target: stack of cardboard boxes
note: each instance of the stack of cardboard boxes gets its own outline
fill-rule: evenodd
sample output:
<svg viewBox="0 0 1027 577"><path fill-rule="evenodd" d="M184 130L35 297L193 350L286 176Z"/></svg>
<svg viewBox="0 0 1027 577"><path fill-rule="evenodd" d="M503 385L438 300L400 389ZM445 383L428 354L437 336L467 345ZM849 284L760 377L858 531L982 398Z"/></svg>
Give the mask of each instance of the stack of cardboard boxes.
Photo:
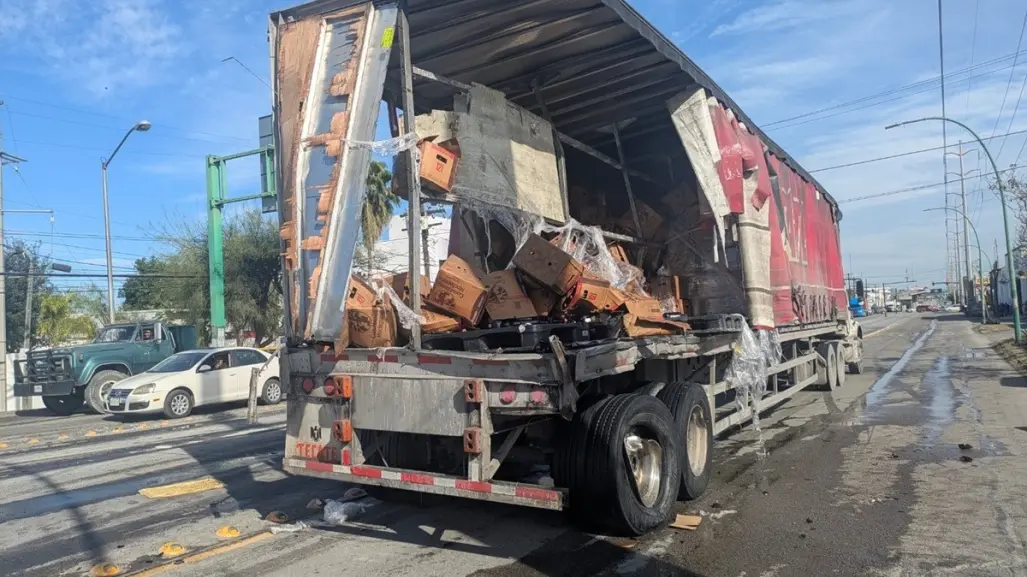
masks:
<svg viewBox="0 0 1027 577"><path fill-rule="evenodd" d="M442 265L432 286L426 277L421 277L423 334L435 334L489 327L507 321L545 319L572 321L596 315L621 314L624 335L632 338L680 333L688 328L687 324L664 319L665 312L688 313L680 277L660 276L649 279L651 293L645 293L639 283L631 283L622 291L589 270L571 255L559 248L560 240L548 241L538 235L531 235L514 255L511 267L482 277L468 262L453 254ZM362 279L353 276L347 302L348 335L342 337L336 345L370 348L394 346L409 338L409 332L397 327L397 312L388 291L376 291ZM388 278L392 292L410 307L408 274L404 273ZM628 251L614 243L609 248L615 260L630 268Z"/></svg>

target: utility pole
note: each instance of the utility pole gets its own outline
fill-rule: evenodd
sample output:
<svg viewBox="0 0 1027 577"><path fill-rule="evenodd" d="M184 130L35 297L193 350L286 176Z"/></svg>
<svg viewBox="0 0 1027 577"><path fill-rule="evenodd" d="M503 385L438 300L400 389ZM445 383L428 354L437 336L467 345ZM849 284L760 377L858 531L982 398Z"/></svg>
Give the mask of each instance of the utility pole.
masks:
<svg viewBox="0 0 1027 577"><path fill-rule="evenodd" d="M9 386L7 379L7 367L6 310L5 274L0 274L0 414L8 410L7 402ZM3 218L3 165L8 164L15 165L26 160L6 153L3 149L3 135L0 131L0 273L6 272L3 247L4 241ZM0 106L4 102L0 100Z"/></svg>
<svg viewBox="0 0 1027 577"><path fill-rule="evenodd" d="M28 274L26 278L26 296L25 325L23 344L23 350L28 351L31 347L32 325L32 303L34 284L34 276L35 268L34 266L35 254L27 254L28 260Z"/></svg>
<svg viewBox="0 0 1027 577"><path fill-rule="evenodd" d="M946 117L945 81L943 31L942 6L942 0L938 0L938 30L941 84L941 116ZM945 247L946 255L946 282L952 281L952 259L949 252L948 240L950 233L949 221L950 215L946 213L945 219L946 227L946 238ZM945 206L949 207L948 184L947 155L943 154L944 187L945 199ZM947 132L944 122L942 126L943 146L943 150L947 150Z"/></svg>

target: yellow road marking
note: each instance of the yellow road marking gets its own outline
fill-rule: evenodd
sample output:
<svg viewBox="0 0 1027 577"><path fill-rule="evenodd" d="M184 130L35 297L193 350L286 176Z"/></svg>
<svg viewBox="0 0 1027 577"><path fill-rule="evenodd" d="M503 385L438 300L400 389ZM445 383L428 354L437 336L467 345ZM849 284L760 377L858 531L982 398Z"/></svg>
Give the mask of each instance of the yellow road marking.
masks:
<svg viewBox="0 0 1027 577"><path fill-rule="evenodd" d="M211 477L204 477L204 478L161 486L145 488L138 491L141 495L152 499L173 497L204 492L219 489L224 487L223 483Z"/></svg>
<svg viewBox="0 0 1027 577"><path fill-rule="evenodd" d="M8 443L4 442L0 442L0 449L5 449L9 447Z"/></svg>
<svg viewBox="0 0 1027 577"><path fill-rule="evenodd" d="M31 445L40 443L40 440L37 438L32 438L28 440L28 444L30 444Z"/></svg>
<svg viewBox="0 0 1027 577"><path fill-rule="evenodd" d="M94 430L88 430L86 434L87 437L92 437L97 436L97 432Z"/></svg>
<svg viewBox="0 0 1027 577"><path fill-rule="evenodd" d="M229 552L269 538L273 535L266 530L258 533L223 543L185 555L180 556L167 560L163 564L127 574L124 577L147 577L163 573L178 567L179 565L196 563L223 553Z"/></svg>
<svg viewBox="0 0 1027 577"><path fill-rule="evenodd" d="M177 557L185 553L185 548L180 544L171 542L167 542L160 548L159 552L163 558Z"/></svg>
<svg viewBox="0 0 1027 577"><path fill-rule="evenodd" d="M228 525L220 527L216 532L216 535L220 538L234 538L239 537L240 533L238 529L232 526L226 526Z"/></svg>

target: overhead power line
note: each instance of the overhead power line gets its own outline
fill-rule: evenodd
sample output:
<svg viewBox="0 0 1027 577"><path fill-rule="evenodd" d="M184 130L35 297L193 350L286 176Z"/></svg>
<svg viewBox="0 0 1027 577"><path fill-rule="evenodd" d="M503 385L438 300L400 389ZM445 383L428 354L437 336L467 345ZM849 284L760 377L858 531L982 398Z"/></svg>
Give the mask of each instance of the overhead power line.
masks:
<svg viewBox="0 0 1027 577"><path fill-rule="evenodd" d="M1012 128L1020 102L1024 92L1024 88L1027 87L1027 75L1025 75L1016 103L1012 112L1008 130ZM1006 92L1004 93L1002 106L1000 106L999 114L996 120L996 129L1001 116L1004 105L1015 70L1010 71L1010 77L1007 85ZM1025 11L1024 19L1021 28L1017 49L1021 46L1025 30L1027 30L1027 11ZM1000 157L1006 141L1004 138L995 157Z"/></svg>
<svg viewBox="0 0 1027 577"><path fill-rule="evenodd" d="M1013 68L1010 72L1009 78L1007 82L1007 86L1004 92L1003 97L995 123L992 134L994 136L1001 118L1015 71L1015 68L1019 54L1023 39L1025 30L1027 30L1027 11L1025 11L1024 19L1021 28L1017 45L1017 55L1014 59L1013 64Z"/></svg>
<svg viewBox="0 0 1027 577"><path fill-rule="evenodd" d="M959 145L947 145L921 149L879 157L862 160L810 170L809 173L823 172L836 169L845 168L908 156L929 152L943 150L946 148L954 148ZM1004 133L1006 134L981 138L982 142L998 138L1022 134L1027 134L1027 129Z"/></svg>
<svg viewBox="0 0 1027 577"><path fill-rule="evenodd" d="M932 188L944 186L945 182L932 183L934 184L921 185L902 189L862 196L843 199L837 199L837 203L846 203L890 196ZM993 176L1016 170L1018 167L1012 167L1007 169L998 171L998 173L992 172L981 175L982 178ZM974 177L949 180L948 183L956 183L979 178L975 175Z"/></svg>
<svg viewBox="0 0 1027 577"><path fill-rule="evenodd" d="M933 90L935 84L942 80L941 75L931 78L845 102L782 119L761 125L764 129L817 115L823 113L841 109L847 107L916 88L927 87L928 90ZM1014 59L1023 54L1027 54L1027 50L1022 52L1018 49L1016 53L1010 54L945 74L946 79L957 76L1010 59ZM974 77L974 78L1006 69L1012 67L1003 67Z"/></svg>

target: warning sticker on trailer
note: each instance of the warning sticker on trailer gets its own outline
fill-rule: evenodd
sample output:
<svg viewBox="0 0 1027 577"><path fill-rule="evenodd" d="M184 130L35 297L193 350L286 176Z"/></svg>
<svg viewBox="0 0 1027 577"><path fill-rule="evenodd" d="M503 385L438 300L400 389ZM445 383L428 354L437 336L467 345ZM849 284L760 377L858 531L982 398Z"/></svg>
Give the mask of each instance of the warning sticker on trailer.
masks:
<svg viewBox="0 0 1027 577"><path fill-rule="evenodd" d="M339 448L333 446L304 442L297 442L295 445L294 455L299 458L307 460L314 460L327 463L341 463L341 456Z"/></svg>

